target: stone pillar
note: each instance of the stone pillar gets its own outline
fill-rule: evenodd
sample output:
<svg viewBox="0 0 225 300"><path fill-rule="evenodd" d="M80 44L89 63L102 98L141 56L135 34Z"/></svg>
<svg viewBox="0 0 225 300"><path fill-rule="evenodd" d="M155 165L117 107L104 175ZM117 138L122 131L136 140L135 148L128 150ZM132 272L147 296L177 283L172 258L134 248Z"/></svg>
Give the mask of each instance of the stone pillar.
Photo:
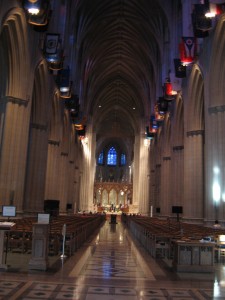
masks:
<svg viewBox="0 0 225 300"><path fill-rule="evenodd" d="M45 200L60 200L59 197L59 180L60 166L59 162L60 152L59 145L60 145L59 141L57 141L49 140L48 145L48 153L47 168L46 175L45 196Z"/></svg>
<svg viewBox="0 0 225 300"><path fill-rule="evenodd" d="M59 184L59 190L60 208L60 212L62 213L66 213L67 196L68 190L69 172L68 153L61 152L59 163L60 165L60 170L59 179L60 177Z"/></svg>
<svg viewBox="0 0 225 300"><path fill-rule="evenodd" d="M27 169L25 187L25 193L24 210L32 212L39 212L43 211L44 194L45 190L46 169L47 161L48 141L47 137L48 133L47 130L47 126L36 124L31 124L29 144Z"/></svg>
<svg viewBox="0 0 225 300"><path fill-rule="evenodd" d="M139 177L140 179L139 172L139 166L140 148L140 140L139 136L135 136L134 152L134 156L133 173L133 198L132 196L133 201L133 205L134 207L138 207L139 203Z"/></svg>
<svg viewBox="0 0 225 300"><path fill-rule="evenodd" d="M204 192L204 178L203 174L204 168L204 151L203 138L204 130L188 131L185 139L184 164L184 217L191 219L195 221L199 220L201 223L203 220L203 214Z"/></svg>
<svg viewBox="0 0 225 300"><path fill-rule="evenodd" d="M171 205L174 205L183 206L183 192L184 184L183 180L184 176L183 177L184 169L183 165L184 163L183 151L184 147L183 145L178 145L180 146L174 146L173 149L172 158L172 162L171 166L172 172L171 177L172 175L172 192Z"/></svg>
<svg viewBox="0 0 225 300"><path fill-rule="evenodd" d="M14 204L17 208L17 212L22 212L24 203L25 174L26 168L28 136L29 132L30 110L30 106L28 101L11 97L5 97L0 100L1 125L0 123L0 142L1 146L0 151L0 202L3 204Z"/></svg>
<svg viewBox="0 0 225 300"><path fill-rule="evenodd" d="M149 203L150 199L149 198L149 162L149 144L147 145L144 144L144 136L140 137L140 135L136 135L135 139L134 152L133 178L133 194L132 201L133 205L133 210L140 213L144 215L148 215L149 213L149 208L150 210Z"/></svg>
<svg viewBox="0 0 225 300"><path fill-rule="evenodd" d="M172 179L171 172L171 157L169 156L164 156L163 158L162 156L161 173L161 185L160 202L160 206L159 204L160 210L160 215L167 216L169 216L171 213L171 188L172 182L171 177Z"/></svg>
<svg viewBox="0 0 225 300"><path fill-rule="evenodd" d="M149 170L149 153L150 145L145 145L144 142L144 138L140 138L140 150L139 155L140 153L139 160L139 190L138 194L139 206L139 212L144 215L148 215L150 213L149 200L149 182L148 178Z"/></svg>
<svg viewBox="0 0 225 300"><path fill-rule="evenodd" d="M81 210L89 211L93 209L93 205L94 185L95 167L96 163L95 158L95 135L92 131L92 130L91 126L90 126L84 140L82 141L83 151L83 170L81 179L80 198L80 206Z"/></svg>
<svg viewBox="0 0 225 300"><path fill-rule="evenodd" d="M205 140L205 159L206 181L205 188L206 186L206 191L204 207L204 215L206 219L213 222L217 219L220 220L224 220L225 210L225 137L224 133L225 113L225 106L223 105L211 107L208 110L206 126L206 130L207 134ZM213 199L215 196L213 190L217 190L218 198L217 200Z"/></svg>

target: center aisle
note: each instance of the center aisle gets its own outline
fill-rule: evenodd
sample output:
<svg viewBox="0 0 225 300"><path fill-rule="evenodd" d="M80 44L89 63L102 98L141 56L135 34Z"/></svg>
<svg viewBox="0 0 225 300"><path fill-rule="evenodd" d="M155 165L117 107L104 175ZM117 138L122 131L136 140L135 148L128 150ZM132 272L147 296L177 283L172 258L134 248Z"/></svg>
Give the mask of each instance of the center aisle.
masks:
<svg viewBox="0 0 225 300"><path fill-rule="evenodd" d="M95 238L87 243L72 257L67 261L59 273L55 275L58 279L61 278L64 282L67 275L67 283L73 283L77 286L74 292L74 299L87 300L144 300L148 299L155 300L172 299L176 300L193 299L225 299L223 298L213 298L214 291L212 281L207 278L201 281L193 279L183 280L175 273L164 266L160 260L155 260L137 243L132 238L126 228L119 220L117 224L111 224L107 220Z"/></svg>
<svg viewBox="0 0 225 300"><path fill-rule="evenodd" d="M77 265L68 276L81 276L86 278L84 279L112 280L117 279L126 281L134 281L146 279L151 280L155 280L155 279L151 271L142 258L133 242L129 237L127 231L121 223L113 224L106 222L104 226L101 228L99 233L91 247L87 252L92 254L80 271Z"/></svg>

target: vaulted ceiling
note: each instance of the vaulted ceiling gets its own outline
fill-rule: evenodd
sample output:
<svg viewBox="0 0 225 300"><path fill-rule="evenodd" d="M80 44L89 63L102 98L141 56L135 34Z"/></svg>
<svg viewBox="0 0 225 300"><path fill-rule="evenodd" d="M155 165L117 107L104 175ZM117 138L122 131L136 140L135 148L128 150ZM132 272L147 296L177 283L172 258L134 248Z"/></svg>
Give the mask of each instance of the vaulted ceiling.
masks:
<svg viewBox="0 0 225 300"><path fill-rule="evenodd" d="M168 26L165 7L172 4L173 0L93 0L76 1L75 9L76 13L75 33L77 41L77 64L83 83L82 99L85 113L92 116L97 137L97 142L117 140L134 139L135 132L140 130L140 121L149 117L155 100L163 57L163 47L168 31Z"/></svg>

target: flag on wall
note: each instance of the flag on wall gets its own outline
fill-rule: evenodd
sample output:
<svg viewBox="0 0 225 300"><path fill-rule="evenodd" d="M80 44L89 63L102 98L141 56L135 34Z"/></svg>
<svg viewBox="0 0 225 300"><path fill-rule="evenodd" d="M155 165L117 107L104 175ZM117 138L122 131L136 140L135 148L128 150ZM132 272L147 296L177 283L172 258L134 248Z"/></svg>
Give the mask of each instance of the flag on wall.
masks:
<svg viewBox="0 0 225 300"><path fill-rule="evenodd" d="M195 59L197 51L197 47L196 38L194 37L182 37L182 40L179 46L180 55L180 59L182 64L187 65L193 63Z"/></svg>

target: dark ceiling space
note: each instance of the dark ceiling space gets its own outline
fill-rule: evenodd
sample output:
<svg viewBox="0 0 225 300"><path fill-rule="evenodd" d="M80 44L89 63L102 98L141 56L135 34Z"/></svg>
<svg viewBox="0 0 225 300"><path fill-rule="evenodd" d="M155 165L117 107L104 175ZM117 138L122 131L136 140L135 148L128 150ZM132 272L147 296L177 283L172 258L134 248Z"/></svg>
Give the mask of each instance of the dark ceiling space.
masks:
<svg viewBox="0 0 225 300"><path fill-rule="evenodd" d="M83 106L86 114L92 116L98 142L107 139L123 140L127 138L134 141L135 132L140 130L140 121L149 117L154 104L163 56L163 46L168 33L168 25L164 10L167 1L153 0L94 0L82 0L75 3L76 19L77 54L77 65L84 83L83 98Z"/></svg>

